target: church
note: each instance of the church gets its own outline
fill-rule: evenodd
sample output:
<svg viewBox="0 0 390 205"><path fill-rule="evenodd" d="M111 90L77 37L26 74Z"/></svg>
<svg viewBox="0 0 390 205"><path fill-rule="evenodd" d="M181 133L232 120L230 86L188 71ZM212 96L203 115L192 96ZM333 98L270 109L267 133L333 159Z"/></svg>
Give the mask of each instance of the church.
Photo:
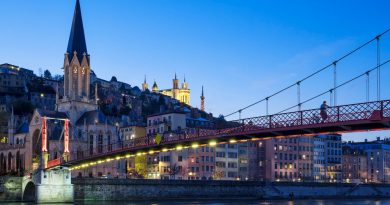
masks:
<svg viewBox="0 0 390 205"><path fill-rule="evenodd" d="M179 85L179 81L176 75L172 81L173 81L172 89L167 89L159 90L156 82L154 80L154 83L152 87L152 92L155 93L159 93L170 97L177 100L182 103L184 103L188 105L190 105L190 94L191 92L189 88L185 78L184 77L184 81L181 86L180 88ZM146 81L146 77L142 86L142 90L144 91L148 90L148 84Z"/></svg>
<svg viewBox="0 0 390 205"><path fill-rule="evenodd" d="M64 137L65 121L69 122L68 130L69 134L69 138L67 160L79 159L90 155L97 154L109 151L115 148L119 140L119 128L117 123L113 122L98 109L98 102L97 87L90 84L90 76L91 72L90 61L90 56L88 53L81 11L79 0L77 0L67 49L64 58L64 94L61 98L57 93L56 102L56 111L51 111L40 109L35 110L28 125L28 132L21 135L19 140L18 135L13 136L13 146L1 149L0 154L0 167L1 171L10 172L11 170L19 172L31 172L37 169L42 151L42 132L46 132L47 136L47 145L48 161L58 159L63 157L65 148ZM126 175L126 169L124 160L117 162L111 162L96 166L87 169L74 171L72 177L82 177L89 176L97 177ZM21 142L19 141L24 140L23 145L15 148L16 141ZM90 98L91 90L94 90L94 98ZM42 129L44 123L46 129Z"/></svg>

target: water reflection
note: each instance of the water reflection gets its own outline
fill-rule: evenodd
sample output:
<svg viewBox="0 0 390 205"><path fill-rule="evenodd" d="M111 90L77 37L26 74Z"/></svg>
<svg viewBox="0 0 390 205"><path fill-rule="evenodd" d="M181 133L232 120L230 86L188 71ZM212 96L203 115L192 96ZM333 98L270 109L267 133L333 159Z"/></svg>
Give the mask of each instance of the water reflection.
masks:
<svg viewBox="0 0 390 205"><path fill-rule="evenodd" d="M151 201L132 201L126 202L122 201L110 202L83 202L73 203L76 205L390 205L390 199L373 200L359 199L348 200L346 199L335 199L317 200L313 200L310 199L306 200L296 200L292 201L288 200L173 200ZM34 205L34 203L4 203L0 202L1 205ZM59 204L44 204L47 205L70 205L68 204Z"/></svg>

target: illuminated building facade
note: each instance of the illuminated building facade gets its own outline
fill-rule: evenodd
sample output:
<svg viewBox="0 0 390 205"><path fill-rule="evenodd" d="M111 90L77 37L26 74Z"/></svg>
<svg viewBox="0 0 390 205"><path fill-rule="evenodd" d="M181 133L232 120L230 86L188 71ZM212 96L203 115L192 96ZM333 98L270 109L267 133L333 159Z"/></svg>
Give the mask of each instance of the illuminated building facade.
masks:
<svg viewBox="0 0 390 205"><path fill-rule="evenodd" d="M189 88L185 78L184 77L184 81L181 86L180 88L179 85L179 81L177 78L176 74L175 73L175 77L173 80L173 84L172 89L168 89L160 90L159 91L157 83L155 81L152 87L152 92L159 93L173 98L179 101L188 105L190 105L190 94L191 92ZM148 89L148 85L145 78L144 82L142 85L143 92L144 91Z"/></svg>
<svg viewBox="0 0 390 205"><path fill-rule="evenodd" d="M348 146L343 146L342 170L343 182L350 183L366 183L368 182L367 171L367 154L365 151L358 149L354 149Z"/></svg>
<svg viewBox="0 0 390 205"><path fill-rule="evenodd" d="M215 167L215 174L214 179L221 180L237 180L239 176L238 157L238 146L235 142L234 144L221 144L216 146L215 151Z"/></svg>
<svg viewBox="0 0 390 205"><path fill-rule="evenodd" d="M367 181L374 183L390 183L390 149L389 140L380 140L379 138L375 141L370 142L352 143L348 143L343 146L348 147L352 149L364 150L366 154L367 158Z"/></svg>

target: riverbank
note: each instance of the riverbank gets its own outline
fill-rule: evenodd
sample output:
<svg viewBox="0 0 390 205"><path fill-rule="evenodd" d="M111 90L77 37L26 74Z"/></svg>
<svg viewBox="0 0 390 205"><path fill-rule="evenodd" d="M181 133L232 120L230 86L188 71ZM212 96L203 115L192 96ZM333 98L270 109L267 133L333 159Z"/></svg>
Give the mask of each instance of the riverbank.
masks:
<svg viewBox="0 0 390 205"><path fill-rule="evenodd" d="M390 205L390 199L381 199L379 200L373 199L314 199L290 200L237 200L223 199L215 200L209 199L207 200L189 199L186 200L156 200L130 201L98 201L76 202L73 204L78 205L216 205L214 204L223 205L257 205L261 204L274 205L292 205L290 204L299 205L352 205ZM0 203L3 205L35 205L35 203L29 203L22 202L18 203ZM55 204L58 205L69 205L67 204Z"/></svg>
<svg viewBox="0 0 390 205"><path fill-rule="evenodd" d="M358 185L354 184L338 183L309 183L301 182L297 183L281 182L276 182L270 183L250 181L222 181L180 180L146 180L112 179L78 178L71 181L74 186L74 197L75 201L83 202L94 201L139 201L146 200L150 201L155 200L159 201L173 199L178 200L199 199L208 200L231 199L249 200L270 199L375 199L386 198L390 197L390 184L362 184ZM34 187L28 187L24 185L21 177L0 177L0 202L19 202L29 198L30 200L34 198L35 192Z"/></svg>
<svg viewBox="0 0 390 205"><path fill-rule="evenodd" d="M390 196L390 185L386 184L359 184L361 185L341 183L337 184L331 183L297 183L277 182L271 183L247 181L209 181L165 180L137 180L115 179L91 179L86 178L82 179L73 179L75 200L80 201L99 201L134 200L178 199L224 199L228 198L233 199L323 199L331 198L333 199L342 198L385 198Z"/></svg>

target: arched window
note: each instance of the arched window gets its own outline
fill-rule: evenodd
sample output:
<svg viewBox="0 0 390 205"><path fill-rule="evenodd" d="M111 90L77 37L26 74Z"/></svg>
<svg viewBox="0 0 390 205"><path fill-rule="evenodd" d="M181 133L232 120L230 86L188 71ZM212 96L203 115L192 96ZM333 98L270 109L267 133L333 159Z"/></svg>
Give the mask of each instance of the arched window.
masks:
<svg viewBox="0 0 390 205"><path fill-rule="evenodd" d="M81 147L78 147L77 152L77 159L82 159L83 157L83 152Z"/></svg>
<svg viewBox="0 0 390 205"><path fill-rule="evenodd" d="M92 155L93 155L94 141L94 136L92 133L89 138L89 154Z"/></svg>
<svg viewBox="0 0 390 205"><path fill-rule="evenodd" d="M10 151L8 154L8 166L7 164L8 170L9 170L13 169L11 168L12 164L12 155Z"/></svg>
<svg viewBox="0 0 390 205"><path fill-rule="evenodd" d="M53 158L53 159L57 159L58 157L58 153L57 149L54 149Z"/></svg>
<svg viewBox="0 0 390 205"><path fill-rule="evenodd" d="M20 153L19 150L16 154L16 171L19 173L20 172L22 167L21 166L21 160Z"/></svg>
<svg viewBox="0 0 390 205"><path fill-rule="evenodd" d="M100 133L98 136L98 144L97 142L98 146L98 153L102 153L103 149L103 135Z"/></svg>
<svg viewBox="0 0 390 205"><path fill-rule="evenodd" d="M41 155L42 143L42 139L40 135L41 134L39 129L38 129L34 131L33 136L32 142L33 150L33 157L36 157Z"/></svg>
<svg viewBox="0 0 390 205"><path fill-rule="evenodd" d="M107 141L108 146L108 150L109 152L112 151L111 135L109 134L107 137L107 139L108 143Z"/></svg>
<svg viewBox="0 0 390 205"><path fill-rule="evenodd" d="M4 155L2 152L0 155L0 173L4 173L6 170L6 166L5 161L6 161L4 157Z"/></svg>

